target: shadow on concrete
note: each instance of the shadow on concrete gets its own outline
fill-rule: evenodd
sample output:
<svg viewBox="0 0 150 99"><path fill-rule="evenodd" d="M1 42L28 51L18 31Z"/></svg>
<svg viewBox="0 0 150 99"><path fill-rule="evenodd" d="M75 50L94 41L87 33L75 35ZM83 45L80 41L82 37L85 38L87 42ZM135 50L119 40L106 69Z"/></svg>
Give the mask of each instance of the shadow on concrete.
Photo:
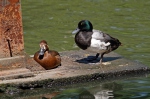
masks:
<svg viewBox="0 0 150 99"><path fill-rule="evenodd" d="M77 59L76 62L81 63L87 64L92 63L98 63L100 60L100 58L98 58L94 60L91 61L91 59L95 58L95 56L88 56L87 58ZM103 60L103 62L108 62L116 60L121 58L123 57L104 57Z"/></svg>

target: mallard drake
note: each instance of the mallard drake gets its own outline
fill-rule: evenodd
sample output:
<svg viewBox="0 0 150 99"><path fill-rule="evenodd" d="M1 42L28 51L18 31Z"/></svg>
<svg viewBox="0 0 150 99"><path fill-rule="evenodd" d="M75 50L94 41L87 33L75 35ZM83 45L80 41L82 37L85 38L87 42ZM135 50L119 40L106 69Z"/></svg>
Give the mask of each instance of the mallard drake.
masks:
<svg viewBox="0 0 150 99"><path fill-rule="evenodd" d="M104 54L106 54L112 51L117 49L121 44L121 43L118 39L114 38L111 36L110 35L98 30L94 30L93 27L92 23L90 21L86 20L81 20L78 24L78 25L77 29L72 32L72 34L76 34L75 37L75 42L79 48L83 49L84 50L95 52L97 53L95 58L93 60L97 59L99 56L99 54L101 54L100 63L102 63L103 58Z"/></svg>
<svg viewBox="0 0 150 99"><path fill-rule="evenodd" d="M54 68L60 65L61 65L61 58L58 52L54 50L49 50L49 48L47 42L45 40L41 40L43 41L40 41L40 50L35 53L34 56L34 60L38 63L44 68L47 70L50 69Z"/></svg>

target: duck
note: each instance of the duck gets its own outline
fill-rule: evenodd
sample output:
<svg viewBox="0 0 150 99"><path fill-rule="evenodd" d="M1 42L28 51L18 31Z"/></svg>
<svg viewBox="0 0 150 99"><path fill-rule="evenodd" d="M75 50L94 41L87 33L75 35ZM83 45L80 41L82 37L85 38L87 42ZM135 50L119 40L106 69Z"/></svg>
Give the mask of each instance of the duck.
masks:
<svg viewBox="0 0 150 99"><path fill-rule="evenodd" d="M55 68L61 65L61 59L60 55L57 51L53 50L49 50L49 48L48 44L46 40L41 40L39 46L40 44L40 50L35 53L34 56L34 60L38 63L44 68L47 70Z"/></svg>
<svg viewBox="0 0 150 99"><path fill-rule="evenodd" d="M100 58L99 63L102 64L103 60L104 53L105 54L107 54L111 52L112 51L116 50L121 44L121 43L118 39L113 37L106 33L102 32L103 31L93 29L93 27L92 23L88 20L81 20L78 24L77 28L71 33L76 35L74 36L76 37L74 37L76 45L83 50L84 50L96 53L96 56L92 59L91 59L87 61L92 61L97 59L99 56L100 54Z"/></svg>

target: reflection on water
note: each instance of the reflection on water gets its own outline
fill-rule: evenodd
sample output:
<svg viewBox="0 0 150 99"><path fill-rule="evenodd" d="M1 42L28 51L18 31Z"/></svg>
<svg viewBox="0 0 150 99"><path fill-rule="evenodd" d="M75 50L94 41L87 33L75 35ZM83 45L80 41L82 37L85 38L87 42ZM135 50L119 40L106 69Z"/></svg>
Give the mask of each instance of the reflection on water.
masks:
<svg viewBox="0 0 150 99"><path fill-rule="evenodd" d="M74 36L70 32L75 28L77 23L82 19L86 19L90 20L93 24L95 29L99 29L102 31L106 32L115 37L119 39L123 44L120 48L115 51L120 54L130 59L138 61L150 66L150 60L149 62L150 52L150 46L149 48L150 42L150 10L149 12L150 6L150 0L73 0L22 0L22 7L24 35L25 45L25 49L28 54L33 54L37 51L38 47L37 45L42 38L48 41L51 48L58 51L73 50L77 49L73 39ZM94 82L90 82L86 84L67 86L62 86L58 88L45 88L30 90L26 90L22 91L18 94L0 94L0 99L51 99L53 96L53 99L66 99L77 99L82 96L82 92L84 93L82 98L88 98L87 93L91 95L88 97L94 97L98 99L115 99L149 99L150 95L150 75L147 77L142 77L123 80L117 80L117 81L101 83L101 81Z"/></svg>
<svg viewBox="0 0 150 99"><path fill-rule="evenodd" d="M100 91L95 94L94 95L95 99L110 99L114 98L113 91L111 90L103 90L101 91Z"/></svg>
<svg viewBox="0 0 150 99"><path fill-rule="evenodd" d="M113 93L113 91L111 90L100 90L95 93L94 94L90 93L91 92L87 90L82 88L83 89L73 89L76 91L72 92L71 90L65 90L65 91L66 92L63 92L58 95L53 97L53 99L70 99L68 98L75 99L113 99L114 98ZM70 91L67 93L66 91Z"/></svg>
<svg viewBox="0 0 150 99"><path fill-rule="evenodd" d="M109 81L108 80L104 82L100 81L91 82L65 86L53 88L47 88L24 90L20 91L20 93L18 94L0 94L0 99L149 99L150 95L150 75L146 76L148 77L138 77L122 79L119 80Z"/></svg>
<svg viewBox="0 0 150 99"><path fill-rule="evenodd" d="M91 82L78 84L74 85L62 86L61 88L57 87L53 89L54 88L43 88L39 89L23 90L19 92L21 93L15 94L10 94L0 95L1 98L4 99L52 99L50 98L55 99L113 99L114 95L114 91L116 90L120 90L122 89L122 85L118 84L115 82L111 82L101 83L101 81L97 81L95 82Z"/></svg>

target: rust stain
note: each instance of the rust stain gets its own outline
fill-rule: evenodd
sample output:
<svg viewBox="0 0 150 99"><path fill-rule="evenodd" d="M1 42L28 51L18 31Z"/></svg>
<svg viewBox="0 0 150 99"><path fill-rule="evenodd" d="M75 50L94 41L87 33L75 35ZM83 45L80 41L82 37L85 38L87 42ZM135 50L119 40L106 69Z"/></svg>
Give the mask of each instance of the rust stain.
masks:
<svg viewBox="0 0 150 99"><path fill-rule="evenodd" d="M21 9L20 0L0 0L0 58L6 57L10 57L10 49L11 47L12 52L12 56L16 56L21 55L23 50L24 50L23 31L22 22L21 10L19 9ZM8 43L8 39L10 42L10 48L9 49Z"/></svg>
<svg viewBox="0 0 150 99"><path fill-rule="evenodd" d="M11 3L18 3L20 1L18 0L7 0Z"/></svg>

